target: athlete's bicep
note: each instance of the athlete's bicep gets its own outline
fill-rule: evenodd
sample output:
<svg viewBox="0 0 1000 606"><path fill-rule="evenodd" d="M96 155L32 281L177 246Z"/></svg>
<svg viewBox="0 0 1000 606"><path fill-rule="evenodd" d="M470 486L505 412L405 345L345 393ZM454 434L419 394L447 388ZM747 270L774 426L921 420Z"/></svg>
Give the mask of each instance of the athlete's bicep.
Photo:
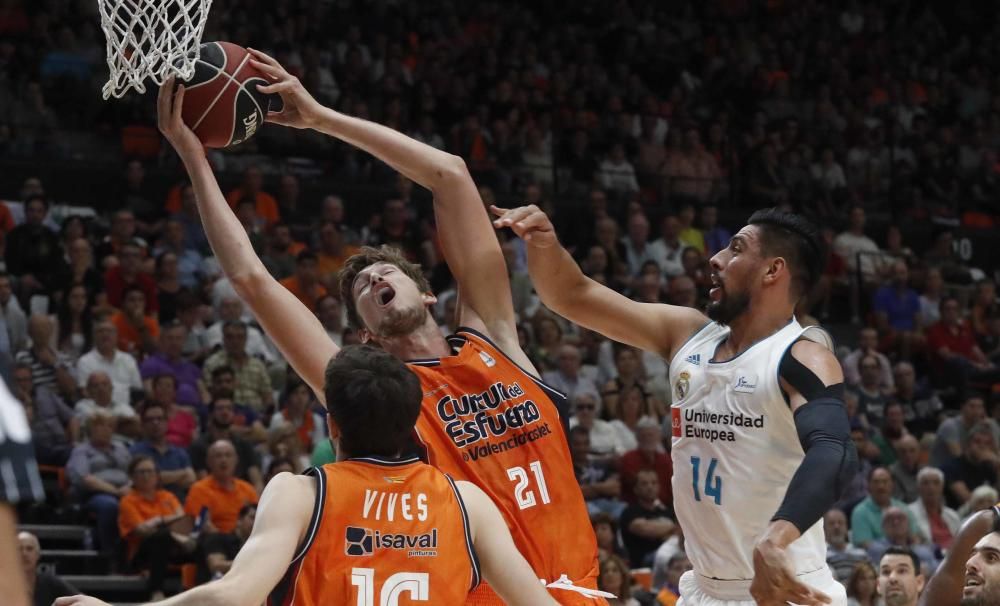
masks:
<svg viewBox="0 0 1000 606"><path fill-rule="evenodd" d="M472 177L463 163L434 189L434 207L439 239L446 261L467 304L483 321L491 334L504 330L514 330L514 312L507 267L498 238Z"/></svg>
<svg viewBox="0 0 1000 606"><path fill-rule="evenodd" d="M540 581L514 543L506 523L497 507L483 491L469 482L460 481L455 483L468 512L474 547L480 561L483 578L507 604L528 606L539 605L555 605L556 603L542 586Z"/></svg>
<svg viewBox="0 0 1000 606"><path fill-rule="evenodd" d="M339 347L330 339L318 318L295 296L269 275L258 276L246 286L240 288L240 296L248 303L259 323L300 377L308 383L321 402L325 402L323 388L326 365L339 351Z"/></svg>
<svg viewBox="0 0 1000 606"><path fill-rule="evenodd" d="M843 386L844 377L841 365L833 353L823 345L803 338L795 343L781 360L779 370L781 388L787 394L790 406L793 411L809 401L825 395L828 387Z"/></svg>
<svg viewBox="0 0 1000 606"><path fill-rule="evenodd" d="M240 550L229 571L219 582L233 604L260 605L284 575L305 535L315 502L315 486L313 478L297 476L282 472L269 482L259 502L251 535Z"/></svg>
<svg viewBox="0 0 1000 606"><path fill-rule="evenodd" d="M615 291L587 277L560 312L573 322L612 339L659 355L669 360L673 354L691 335L708 322L707 318L697 310L673 305L642 303L634 301Z"/></svg>

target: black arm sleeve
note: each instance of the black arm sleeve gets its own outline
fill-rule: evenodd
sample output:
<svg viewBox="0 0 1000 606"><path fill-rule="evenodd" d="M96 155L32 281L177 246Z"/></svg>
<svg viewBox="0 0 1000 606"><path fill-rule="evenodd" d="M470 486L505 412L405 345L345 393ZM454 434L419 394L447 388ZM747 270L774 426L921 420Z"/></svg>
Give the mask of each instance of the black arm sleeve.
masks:
<svg viewBox="0 0 1000 606"><path fill-rule="evenodd" d="M858 470L858 455L850 435L850 428L842 398L826 396L808 402L795 411L794 418L800 442L805 452L805 457L791 480L783 501L772 520L782 519L790 522L803 533L819 520L841 496L848 483Z"/></svg>

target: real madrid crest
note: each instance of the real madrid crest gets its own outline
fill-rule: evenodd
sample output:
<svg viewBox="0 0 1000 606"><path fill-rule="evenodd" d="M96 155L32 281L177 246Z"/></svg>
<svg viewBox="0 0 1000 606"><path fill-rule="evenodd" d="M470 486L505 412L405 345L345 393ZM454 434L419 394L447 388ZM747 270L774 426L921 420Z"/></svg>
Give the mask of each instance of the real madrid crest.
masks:
<svg viewBox="0 0 1000 606"><path fill-rule="evenodd" d="M690 374L686 371L681 371L675 384L675 390L677 395L677 399L680 400L684 398L689 392L689 382Z"/></svg>

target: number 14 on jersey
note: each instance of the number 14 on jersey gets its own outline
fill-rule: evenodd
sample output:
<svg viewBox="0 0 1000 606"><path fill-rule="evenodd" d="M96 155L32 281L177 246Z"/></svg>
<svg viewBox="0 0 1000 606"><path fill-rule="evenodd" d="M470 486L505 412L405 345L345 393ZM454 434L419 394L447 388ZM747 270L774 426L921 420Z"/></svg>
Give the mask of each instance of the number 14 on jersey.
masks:
<svg viewBox="0 0 1000 606"><path fill-rule="evenodd" d="M715 473L718 460L713 457L708 464L707 470L704 479L703 490L705 497L714 498L715 505L721 505L722 491L722 478ZM702 501L701 492L699 489L700 477L701 457L697 456L691 456L692 474L692 480L694 496L696 501Z"/></svg>

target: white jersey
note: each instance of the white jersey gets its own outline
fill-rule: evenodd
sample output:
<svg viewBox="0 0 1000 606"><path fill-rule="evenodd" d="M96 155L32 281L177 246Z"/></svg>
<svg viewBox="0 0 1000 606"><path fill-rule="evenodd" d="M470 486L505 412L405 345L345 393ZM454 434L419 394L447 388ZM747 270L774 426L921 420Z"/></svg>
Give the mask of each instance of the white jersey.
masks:
<svg viewBox="0 0 1000 606"><path fill-rule="evenodd" d="M832 341L825 331L813 326L804 328L793 318L786 326L729 361L712 361L716 350L731 330L713 321L702 328L679 349L670 364L669 377L672 393L672 447L674 508L685 537L685 550L697 575L722 580L748 580L753 578L753 547L780 506L792 478L804 457L790 408L780 389L778 371L781 358L800 336L832 348ZM821 521L816 523L788 548L788 556L799 575L826 568L826 544Z"/></svg>

